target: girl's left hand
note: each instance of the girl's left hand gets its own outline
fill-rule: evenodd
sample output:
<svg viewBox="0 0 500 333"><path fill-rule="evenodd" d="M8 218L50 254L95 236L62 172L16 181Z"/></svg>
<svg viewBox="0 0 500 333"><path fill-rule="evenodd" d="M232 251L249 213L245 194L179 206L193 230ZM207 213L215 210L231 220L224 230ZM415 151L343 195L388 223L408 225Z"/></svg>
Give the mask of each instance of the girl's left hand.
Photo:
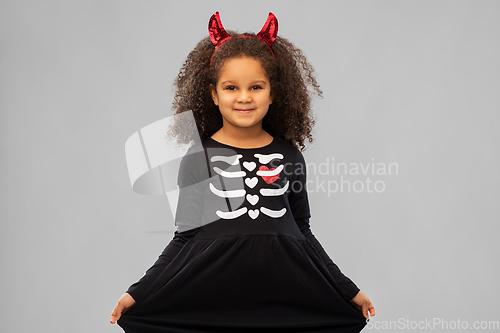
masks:
<svg viewBox="0 0 500 333"><path fill-rule="evenodd" d="M375 315L375 309L373 305L367 296L360 290L356 295L351 301L363 314L367 319L368 317L368 313L369 311L371 317Z"/></svg>

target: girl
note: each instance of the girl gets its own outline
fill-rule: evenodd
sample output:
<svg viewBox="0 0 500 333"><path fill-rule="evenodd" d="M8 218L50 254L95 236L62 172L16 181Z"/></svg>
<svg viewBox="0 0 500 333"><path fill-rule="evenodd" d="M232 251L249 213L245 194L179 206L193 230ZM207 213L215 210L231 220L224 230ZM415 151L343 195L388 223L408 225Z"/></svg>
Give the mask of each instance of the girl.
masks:
<svg viewBox="0 0 500 333"><path fill-rule="evenodd" d="M238 34L224 31L217 11L209 21L209 37L202 40L188 56L175 82L177 89L174 101L175 114L192 111L202 143L192 146L182 160L179 171L179 200L175 220L177 228L171 241L155 263L120 299L111 316L111 323L117 322L127 332L262 332L358 332L365 326L368 315L375 316L375 309L366 295L334 264L310 230L309 221L310 215L306 184L306 165L302 153L305 139L312 143L311 131L313 124L308 86L321 96L321 91L313 75L313 69L300 51L284 38L277 36L277 21L272 12L259 34ZM186 124L178 123L169 132L181 143L191 143L194 136Z"/></svg>

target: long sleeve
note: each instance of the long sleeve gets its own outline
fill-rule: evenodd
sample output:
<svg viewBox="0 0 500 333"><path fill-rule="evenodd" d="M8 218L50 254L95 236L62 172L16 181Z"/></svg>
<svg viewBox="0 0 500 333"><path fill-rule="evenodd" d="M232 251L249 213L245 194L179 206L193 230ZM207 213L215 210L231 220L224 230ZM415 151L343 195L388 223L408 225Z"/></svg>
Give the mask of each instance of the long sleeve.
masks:
<svg viewBox="0 0 500 333"><path fill-rule="evenodd" d="M294 218L300 230L304 235L312 244L326 265L329 271L332 276L343 290L346 298L350 300L356 296L360 289L346 276L341 271L328 255L318 240L313 234L310 228L310 211L307 190L306 164L303 156L301 152L297 150L297 157L295 163L295 178L294 182L299 182L301 186L295 185L290 193L290 204Z"/></svg>
<svg viewBox="0 0 500 333"><path fill-rule="evenodd" d="M142 299L151 285L161 273L177 255L186 243L189 240L196 235L200 228L200 224L203 206L202 201L201 177L199 169L202 165L196 159L201 155L197 153L192 153L188 152L181 161L179 169L179 175L177 181L179 188L179 197L175 219L175 224L178 229L174 233L174 237L165 248L156 261L145 273L140 280L130 286L126 292L130 294L138 304Z"/></svg>
<svg viewBox="0 0 500 333"><path fill-rule="evenodd" d="M198 229L191 229L193 230L186 231L182 233L174 232L174 237L165 248L156 261L145 273L141 279L130 286L126 292L132 296L136 302L140 302L148 289L160 274L175 257L180 250L181 250L185 243L197 233Z"/></svg>

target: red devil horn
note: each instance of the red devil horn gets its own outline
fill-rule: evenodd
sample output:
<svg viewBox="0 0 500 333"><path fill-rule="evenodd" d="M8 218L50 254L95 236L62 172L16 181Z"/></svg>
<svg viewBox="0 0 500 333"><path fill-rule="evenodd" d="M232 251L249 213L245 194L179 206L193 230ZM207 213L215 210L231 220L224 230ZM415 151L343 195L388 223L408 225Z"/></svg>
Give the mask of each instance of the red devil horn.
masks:
<svg viewBox="0 0 500 333"><path fill-rule="evenodd" d="M274 42L276 38L278 30L278 23L277 19L274 14L270 12L268 16L267 20L265 24L261 30L257 35L258 38L262 40L270 47Z"/></svg>
<svg viewBox="0 0 500 333"><path fill-rule="evenodd" d="M222 42L229 38L231 38L231 36L227 34L227 33L223 27L219 16L219 12L215 12L212 16L209 21L209 25L208 29L209 31L209 35L213 44L216 46L220 45Z"/></svg>

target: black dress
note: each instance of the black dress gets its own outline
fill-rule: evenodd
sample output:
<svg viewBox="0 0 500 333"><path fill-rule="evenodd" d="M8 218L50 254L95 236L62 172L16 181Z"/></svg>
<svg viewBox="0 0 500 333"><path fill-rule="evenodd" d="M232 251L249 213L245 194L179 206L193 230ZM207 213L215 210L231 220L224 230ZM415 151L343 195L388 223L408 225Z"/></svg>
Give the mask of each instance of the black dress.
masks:
<svg viewBox="0 0 500 333"><path fill-rule="evenodd" d="M297 148L276 137L270 144L259 148L238 148L220 143L211 138L191 147L181 161L178 180L179 198L175 219L177 228L171 241L155 263L140 280L126 290L137 301L117 322L127 333L208 332L360 332L366 324L366 318L349 302L360 290L331 260L311 231L309 225L310 212L306 187L306 167L303 155Z"/></svg>

